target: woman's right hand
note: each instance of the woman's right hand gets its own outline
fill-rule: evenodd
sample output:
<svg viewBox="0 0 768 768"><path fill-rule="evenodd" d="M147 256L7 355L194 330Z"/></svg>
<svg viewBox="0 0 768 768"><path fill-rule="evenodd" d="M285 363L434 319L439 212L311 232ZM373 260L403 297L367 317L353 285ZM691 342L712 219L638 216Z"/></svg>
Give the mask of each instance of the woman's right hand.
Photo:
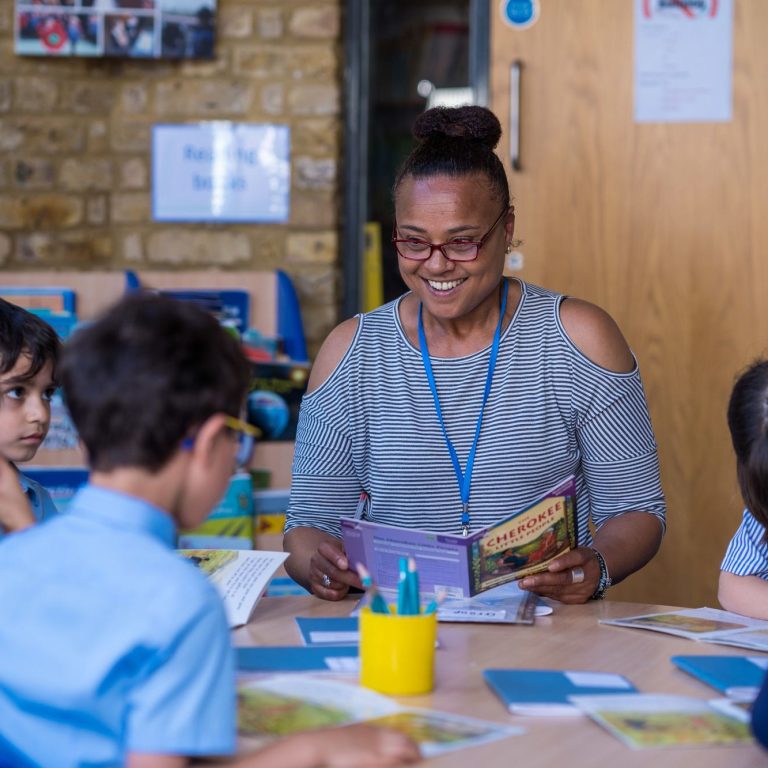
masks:
<svg viewBox="0 0 768 768"><path fill-rule="evenodd" d="M321 598L334 601L343 599L347 594L351 586L361 589L362 585L356 571L352 570L340 542L334 540L321 542L310 558L309 581L312 593Z"/></svg>
<svg viewBox="0 0 768 768"><path fill-rule="evenodd" d="M284 550L291 554L285 564L286 570L291 577L313 594L323 599L336 601L344 598L351 587L362 589L360 580L345 554L340 540L326 532L311 527L297 527L286 533L283 543Z"/></svg>

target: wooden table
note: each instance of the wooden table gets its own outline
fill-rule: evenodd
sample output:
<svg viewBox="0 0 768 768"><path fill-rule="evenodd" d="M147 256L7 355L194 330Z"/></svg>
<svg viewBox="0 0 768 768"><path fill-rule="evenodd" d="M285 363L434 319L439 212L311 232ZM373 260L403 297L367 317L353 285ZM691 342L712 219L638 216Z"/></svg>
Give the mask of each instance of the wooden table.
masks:
<svg viewBox="0 0 768 768"><path fill-rule="evenodd" d="M436 652L435 690L430 695L397 699L403 705L431 708L524 727L526 733L493 743L450 753L422 764L444 768L473 765L486 767L505 766L580 768L644 767L747 768L768 767L768 755L757 746L681 748L636 751L629 748L586 717L526 717L510 715L482 679L482 670L489 667L572 669L625 674L641 692L670 693L706 699L718 697L717 692L674 667L669 659L674 654L747 654L752 652L689 640L649 631L599 625L598 620L673 609L667 606L607 601L578 606L555 605L552 616L537 618L534 626L441 623L439 627L440 646ZM301 645L294 616L347 616L352 608L352 600L334 603L303 597L264 598L258 605L251 623L233 632L235 645Z"/></svg>

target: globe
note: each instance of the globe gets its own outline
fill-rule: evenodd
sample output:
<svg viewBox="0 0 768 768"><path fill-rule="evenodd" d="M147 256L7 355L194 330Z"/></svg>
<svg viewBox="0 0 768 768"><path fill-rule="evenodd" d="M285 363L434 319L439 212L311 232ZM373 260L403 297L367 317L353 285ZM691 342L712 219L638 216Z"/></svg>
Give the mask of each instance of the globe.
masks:
<svg viewBox="0 0 768 768"><path fill-rule="evenodd" d="M257 390L250 393L247 400L247 421L261 429L266 439L278 439L286 429L290 420L290 413L288 405L280 395L274 392L265 390Z"/></svg>

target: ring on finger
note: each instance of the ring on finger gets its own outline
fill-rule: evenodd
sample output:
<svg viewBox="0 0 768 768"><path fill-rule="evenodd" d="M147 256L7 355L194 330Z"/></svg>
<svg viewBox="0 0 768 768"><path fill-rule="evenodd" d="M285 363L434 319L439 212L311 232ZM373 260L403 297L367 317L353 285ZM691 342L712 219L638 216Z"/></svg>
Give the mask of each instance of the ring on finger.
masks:
<svg viewBox="0 0 768 768"><path fill-rule="evenodd" d="M570 570L572 582L574 584L582 583L585 578L585 573L582 567L575 567Z"/></svg>
<svg viewBox="0 0 768 768"><path fill-rule="evenodd" d="M331 585L331 580L329 576L327 574L323 573L321 577L321 580L324 587L329 588ZM583 575L582 578L583 580Z"/></svg>

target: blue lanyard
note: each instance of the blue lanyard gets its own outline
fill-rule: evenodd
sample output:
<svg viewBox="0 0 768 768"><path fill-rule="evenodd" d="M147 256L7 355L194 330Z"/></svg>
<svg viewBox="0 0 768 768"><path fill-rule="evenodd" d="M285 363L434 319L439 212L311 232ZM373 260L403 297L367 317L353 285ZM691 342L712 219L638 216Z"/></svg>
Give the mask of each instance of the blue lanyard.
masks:
<svg viewBox="0 0 768 768"><path fill-rule="evenodd" d="M421 354L426 375L433 397L437 417L452 461L460 492L462 504L461 526L463 535L468 536L470 523L469 504L472 472L483 419L484 410L489 396L500 344L500 339L507 299L507 282L505 277L502 282L502 296L499 319L493 338L483 398L476 426L474 438L467 460L466 471L462 472L456 451L447 433L440 404L423 325L422 304L419 305L418 320L418 334Z"/></svg>

